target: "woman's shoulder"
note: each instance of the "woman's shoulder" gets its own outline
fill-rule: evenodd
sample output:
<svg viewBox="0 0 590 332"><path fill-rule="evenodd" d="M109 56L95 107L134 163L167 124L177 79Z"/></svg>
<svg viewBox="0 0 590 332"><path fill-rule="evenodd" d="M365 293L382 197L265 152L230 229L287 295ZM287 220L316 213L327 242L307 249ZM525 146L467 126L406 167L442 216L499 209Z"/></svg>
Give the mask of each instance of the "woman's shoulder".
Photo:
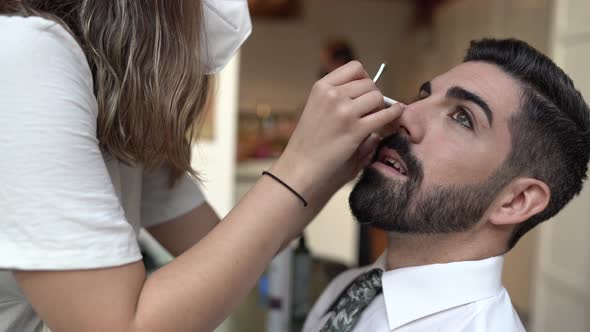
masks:
<svg viewBox="0 0 590 332"><path fill-rule="evenodd" d="M66 46L77 46L79 47L72 35L58 22L46 18L35 16L24 17L15 15L13 16L0 15L0 36L5 40L21 41L21 43L26 45L28 41L37 40L44 37L56 40L62 42Z"/></svg>
<svg viewBox="0 0 590 332"><path fill-rule="evenodd" d="M0 78L0 107L4 109L14 109L13 116L20 109L29 109L33 108L41 112L51 109L54 116L59 116L78 108L65 105L84 105L85 114L93 118L97 116L96 103L94 96L92 73L82 50L78 43L70 33L60 23L39 17L0 16L0 44L2 48L0 55L0 70L2 74Z"/></svg>
<svg viewBox="0 0 590 332"><path fill-rule="evenodd" d="M78 65L88 67L86 59L80 46L70 32L59 23L45 18L33 16L28 17L0 15L0 44L2 45L1 60L0 65L9 65L16 60L20 62L33 59L42 63L44 58L51 59L56 56L68 61L74 62Z"/></svg>

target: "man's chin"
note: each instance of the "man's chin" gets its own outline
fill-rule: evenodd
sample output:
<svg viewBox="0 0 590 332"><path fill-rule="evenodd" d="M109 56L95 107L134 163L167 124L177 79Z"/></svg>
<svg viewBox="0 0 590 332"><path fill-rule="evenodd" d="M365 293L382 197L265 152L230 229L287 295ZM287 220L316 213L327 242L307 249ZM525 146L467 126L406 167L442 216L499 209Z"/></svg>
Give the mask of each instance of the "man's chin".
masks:
<svg viewBox="0 0 590 332"><path fill-rule="evenodd" d="M403 181L388 178L373 168L367 168L362 175L349 196L349 202L352 213L358 222L362 224L369 224L383 230L389 231L393 230L390 221L398 217L397 213L403 210L408 195L403 195Z"/></svg>

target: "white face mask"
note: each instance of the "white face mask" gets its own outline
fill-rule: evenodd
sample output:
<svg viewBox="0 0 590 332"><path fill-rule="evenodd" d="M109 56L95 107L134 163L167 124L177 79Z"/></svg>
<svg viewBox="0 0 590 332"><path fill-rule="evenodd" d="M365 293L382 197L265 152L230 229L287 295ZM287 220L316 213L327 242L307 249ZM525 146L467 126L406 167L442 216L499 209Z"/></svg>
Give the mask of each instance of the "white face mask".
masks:
<svg viewBox="0 0 590 332"><path fill-rule="evenodd" d="M203 46L201 48L201 55L205 65L205 70L207 74L214 74L220 72L238 50L251 33L252 27L248 7L247 0L202 0L203 5L204 27L204 33L202 37Z"/></svg>

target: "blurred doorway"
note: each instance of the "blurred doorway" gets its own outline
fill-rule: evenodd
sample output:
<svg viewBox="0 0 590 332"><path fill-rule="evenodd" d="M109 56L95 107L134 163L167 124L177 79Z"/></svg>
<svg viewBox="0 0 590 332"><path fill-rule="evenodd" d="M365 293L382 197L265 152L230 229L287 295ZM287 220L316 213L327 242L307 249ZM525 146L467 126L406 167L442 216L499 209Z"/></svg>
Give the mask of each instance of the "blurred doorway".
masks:
<svg viewBox="0 0 590 332"><path fill-rule="evenodd" d="M538 260L534 270L535 280L533 292L531 330L535 332L556 331L584 332L590 330L590 240L590 188L587 182L584 191L553 219L540 229ZM590 51L590 26L586 23L590 12L590 2L583 0L554 0L551 50L554 61L568 73L588 102L590 95L590 76L587 67Z"/></svg>

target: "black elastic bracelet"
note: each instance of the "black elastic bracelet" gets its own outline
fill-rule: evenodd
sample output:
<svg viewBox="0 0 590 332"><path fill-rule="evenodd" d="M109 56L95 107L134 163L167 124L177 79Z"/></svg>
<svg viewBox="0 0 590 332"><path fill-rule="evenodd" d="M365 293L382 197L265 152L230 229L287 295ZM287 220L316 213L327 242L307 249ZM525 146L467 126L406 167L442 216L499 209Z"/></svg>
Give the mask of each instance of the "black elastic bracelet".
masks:
<svg viewBox="0 0 590 332"><path fill-rule="evenodd" d="M296 191L287 184L277 177L271 173L263 170L262 175L267 175L269 176L281 184L299 198L303 203L303 204L305 208L308 204L304 198Z"/></svg>

